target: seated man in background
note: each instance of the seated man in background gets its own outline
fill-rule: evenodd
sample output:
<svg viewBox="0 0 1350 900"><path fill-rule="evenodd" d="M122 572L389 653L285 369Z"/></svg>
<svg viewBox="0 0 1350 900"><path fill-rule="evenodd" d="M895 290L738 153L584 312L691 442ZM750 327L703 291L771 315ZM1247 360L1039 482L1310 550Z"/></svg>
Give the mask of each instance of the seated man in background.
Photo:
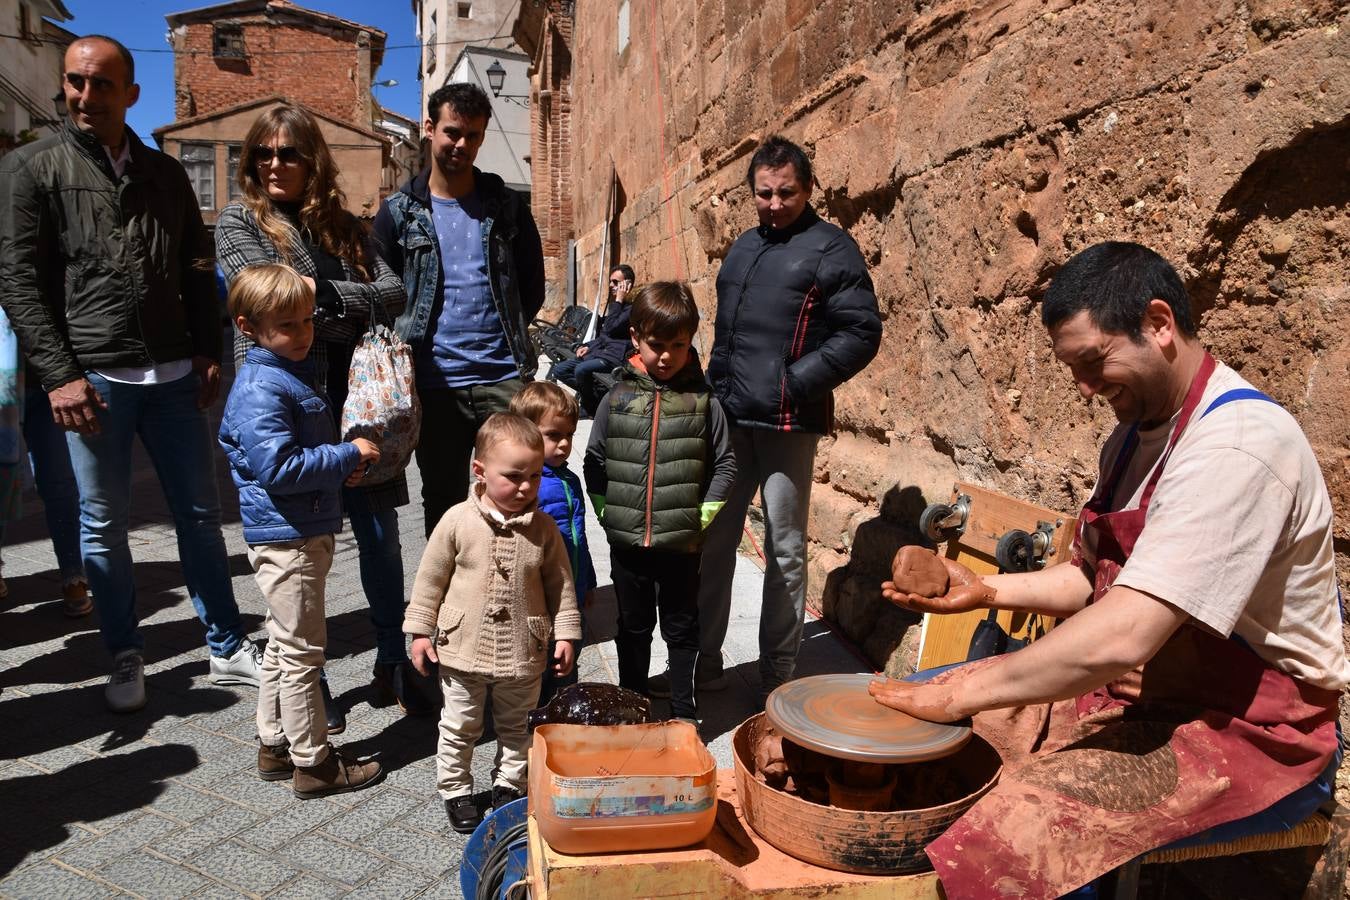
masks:
<svg viewBox="0 0 1350 900"><path fill-rule="evenodd" d="M554 363L549 372L549 380L558 381L574 389L583 414L587 417L593 416L596 406L609 388L599 389L595 383L595 375L609 372L622 365L632 348L629 330L630 305L628 299L633 288L635 276L632 268L624 263L612 269L609 278L609 287L612 298L597 326L595 338L577 348L575 358Z"/></svg>

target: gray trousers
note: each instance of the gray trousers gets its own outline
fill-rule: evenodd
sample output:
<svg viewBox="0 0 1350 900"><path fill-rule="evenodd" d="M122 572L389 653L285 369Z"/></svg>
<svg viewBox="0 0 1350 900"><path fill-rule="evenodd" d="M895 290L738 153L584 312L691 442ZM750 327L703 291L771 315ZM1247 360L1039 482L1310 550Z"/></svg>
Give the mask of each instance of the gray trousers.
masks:
<svg viewBox="0 0 1350 900"><path fill-rule="evenodd" d="M727 633L736 556L748 508L757 490L761 493L765 522L764 554L766 562L759 630L760 672L765 692L793 676L804 619L806 587L806 531L814 461L820 435L735 427L730 430L737 466L736 478L725 505L709 526L704 541L699 599L701 659L721 659L721 649Z"/></svg>

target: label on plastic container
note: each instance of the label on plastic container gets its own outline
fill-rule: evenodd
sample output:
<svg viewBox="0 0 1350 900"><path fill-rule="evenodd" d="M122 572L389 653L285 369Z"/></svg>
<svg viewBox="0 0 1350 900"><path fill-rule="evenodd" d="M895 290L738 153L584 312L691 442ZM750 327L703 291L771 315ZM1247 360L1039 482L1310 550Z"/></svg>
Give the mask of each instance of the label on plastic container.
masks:
<svg viewBox="0 0 1350 900"><path fill-rule="evenodd" d="M645 778L563 778L555 776L551 780L551 797L554 816L561 818L599 818L644 817L701 813L711 808L715 800L714 792L709 789L708 780L705 776Z"/></svg>

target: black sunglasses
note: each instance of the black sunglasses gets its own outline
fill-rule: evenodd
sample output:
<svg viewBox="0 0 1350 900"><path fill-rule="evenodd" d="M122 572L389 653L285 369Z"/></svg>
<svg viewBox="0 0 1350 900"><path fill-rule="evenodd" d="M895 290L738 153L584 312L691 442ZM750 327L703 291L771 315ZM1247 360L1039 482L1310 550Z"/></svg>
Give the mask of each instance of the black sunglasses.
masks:
<svg viewBox="0 0 1350 900"><path fill-rule="evenodd" d="M275 157L282 165L289 166L296 165L302 162L302 157L298 149L293 146L283 146L275 149L268 146L258 145L253 148L253 156L255 164L267 165L271 163Z"/></svg>

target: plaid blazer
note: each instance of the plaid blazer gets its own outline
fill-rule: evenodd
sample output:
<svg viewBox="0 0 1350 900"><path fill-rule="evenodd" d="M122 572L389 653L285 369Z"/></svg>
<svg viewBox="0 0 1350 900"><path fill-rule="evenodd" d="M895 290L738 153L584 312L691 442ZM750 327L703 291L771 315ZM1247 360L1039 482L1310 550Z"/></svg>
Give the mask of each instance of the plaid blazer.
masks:
<svg viewBox="0 0 1350 900"><path fill-rule="evenodd" d="M348 350L354 347L366 330L374 303L380 321L391 324L407 303L403 281L377 253L374 242L367 237L366 251L373 264L374 281L359 281L346 259L340 260L347 280L330 282L341 303L340 311L318 308L315 312L315 341L308 356L314 363L316 388L327 396L328 351L330 346ZM228 285L247 266L273 263L288 264L301 274L314 278L317 274L315 263L301 242L297 242L293 259L283 259L275 245L260 229L252 212L239 203L231 203L220 212L215 229L217 259ZM402 475L386 483L359 489L373 511L406 505L409 501L406 478ZM255 343L236 329L234 333L234 359L236 370L243 364L245 354Z"/></svg>

